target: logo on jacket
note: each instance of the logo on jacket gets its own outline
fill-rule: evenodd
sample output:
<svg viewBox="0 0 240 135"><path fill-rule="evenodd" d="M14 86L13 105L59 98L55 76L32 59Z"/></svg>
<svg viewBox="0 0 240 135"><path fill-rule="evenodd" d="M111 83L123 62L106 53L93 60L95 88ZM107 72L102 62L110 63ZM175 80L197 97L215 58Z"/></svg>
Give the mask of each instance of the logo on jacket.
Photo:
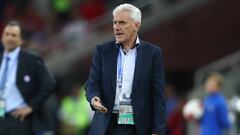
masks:
<svg viewBox="0 0 240 135"><path fill-rule="evenodd" d="M24 82L29 83L31 81L31 77L29 75L25 75L24 78Z"/></svg>

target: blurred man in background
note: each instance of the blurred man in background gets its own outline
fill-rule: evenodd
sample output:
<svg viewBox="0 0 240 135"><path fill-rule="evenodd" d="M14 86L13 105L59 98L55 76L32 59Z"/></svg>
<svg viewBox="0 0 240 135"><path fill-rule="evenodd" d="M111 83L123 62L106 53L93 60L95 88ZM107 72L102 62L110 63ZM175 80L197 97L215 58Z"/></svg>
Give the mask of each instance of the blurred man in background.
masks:
<svg viewBox="0 0 240 135"><path fill-rule="evenodd" d="M143 41L138 38L138 34L141 24L141 11L135 6L128 4L122 4L115 8L113 12L113 27L116 40L97 46L93 59L92 65L86 88L86 95L88 100L91 104L92 108L96 111L93 118L89 132L89 135L165 135L165 112L164 89L164 75L162 51L159 47L150 43Z"/></svg>
<svg viewBox="0 0 240 135"><path fill-rule="evenodd" d="M55 86L55 81L46 68L42 58L25 51L20 47L23 43L23 32L20 26L19 22L11 21L5 27L2 36L2 42L4 49L4 51L0 53L0 119L0 135L31 135L47 130L51 130L51 122L49 121L46 108L44 108L44 103L51 93Z"/></svg>
<svg viewBox="0 0 240 135"><path fill-rule="evenodd" d="M223 79L221 75L217 73L211 73L207 78L205 84L205 88L208 93L208 96L205 98L203 103L204 107L204 112L203 116L200 121L200 135L223 135L224 131L225 130L229 128L230 128L230 123L228 119L228 111L226 101L224 96L220 91L222 87Z"/></svg>

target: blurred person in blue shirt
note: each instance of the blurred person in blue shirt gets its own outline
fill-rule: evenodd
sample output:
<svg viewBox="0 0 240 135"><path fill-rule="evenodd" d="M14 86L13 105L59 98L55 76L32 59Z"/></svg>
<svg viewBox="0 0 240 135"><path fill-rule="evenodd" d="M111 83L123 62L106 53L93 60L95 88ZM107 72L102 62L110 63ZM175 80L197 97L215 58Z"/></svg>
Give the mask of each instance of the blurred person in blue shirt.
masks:
<svg viewBox="0 0 240 135"><path fill-rule="evenodd" d="M226 101L224 95L220 92L223 81L223 80L222 76L218 73L211 73L207 78L204 87L208 94L205 98L203 103L204 107L204 113L200 121L200 135L223 135L224 131L227 131L230 127L230 123L228 119L228 111Z"/></svg>

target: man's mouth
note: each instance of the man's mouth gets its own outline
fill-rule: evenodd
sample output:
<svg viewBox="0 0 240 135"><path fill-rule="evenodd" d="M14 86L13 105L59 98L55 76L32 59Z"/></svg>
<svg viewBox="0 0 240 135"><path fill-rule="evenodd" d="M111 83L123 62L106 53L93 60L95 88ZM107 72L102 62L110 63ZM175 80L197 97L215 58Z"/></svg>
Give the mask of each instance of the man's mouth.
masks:
<svg viewBox="0 0 240 135"><path fill-rule="evenodd" d="M114 35L119 36L123 35L123 33L117 33Z"/></svg>

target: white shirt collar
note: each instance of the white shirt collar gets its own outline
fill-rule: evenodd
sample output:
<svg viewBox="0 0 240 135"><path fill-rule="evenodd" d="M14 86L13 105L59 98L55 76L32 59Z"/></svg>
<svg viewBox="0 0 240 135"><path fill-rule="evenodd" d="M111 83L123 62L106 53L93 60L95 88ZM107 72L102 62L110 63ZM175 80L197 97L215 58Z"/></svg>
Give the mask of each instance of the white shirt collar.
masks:
<svg viewBox="0 0 240 135"><path fill-rule="evenodd" d="M8 52L4 52L4 56L3 54L4 58L7 57L8 57L12 60L16 59L17 57L18 59L18 55L20 51L20 47L18 47L13 50L14 51Z"/></svg>
<svg viewBox="0 0 240 135"><path fill-rule="evenodd" d="M135 43L135 45L140 45L140 41L138 35Z"/></svg>
<svg viewBox="0 0 240 135"><path fill-rule="evenodd" d="M135 42L135 47L138 47L140 45L140 41L138 35ZM120 47L121 43L120 43L116 41L115 43L118 48Z"/></svg>

